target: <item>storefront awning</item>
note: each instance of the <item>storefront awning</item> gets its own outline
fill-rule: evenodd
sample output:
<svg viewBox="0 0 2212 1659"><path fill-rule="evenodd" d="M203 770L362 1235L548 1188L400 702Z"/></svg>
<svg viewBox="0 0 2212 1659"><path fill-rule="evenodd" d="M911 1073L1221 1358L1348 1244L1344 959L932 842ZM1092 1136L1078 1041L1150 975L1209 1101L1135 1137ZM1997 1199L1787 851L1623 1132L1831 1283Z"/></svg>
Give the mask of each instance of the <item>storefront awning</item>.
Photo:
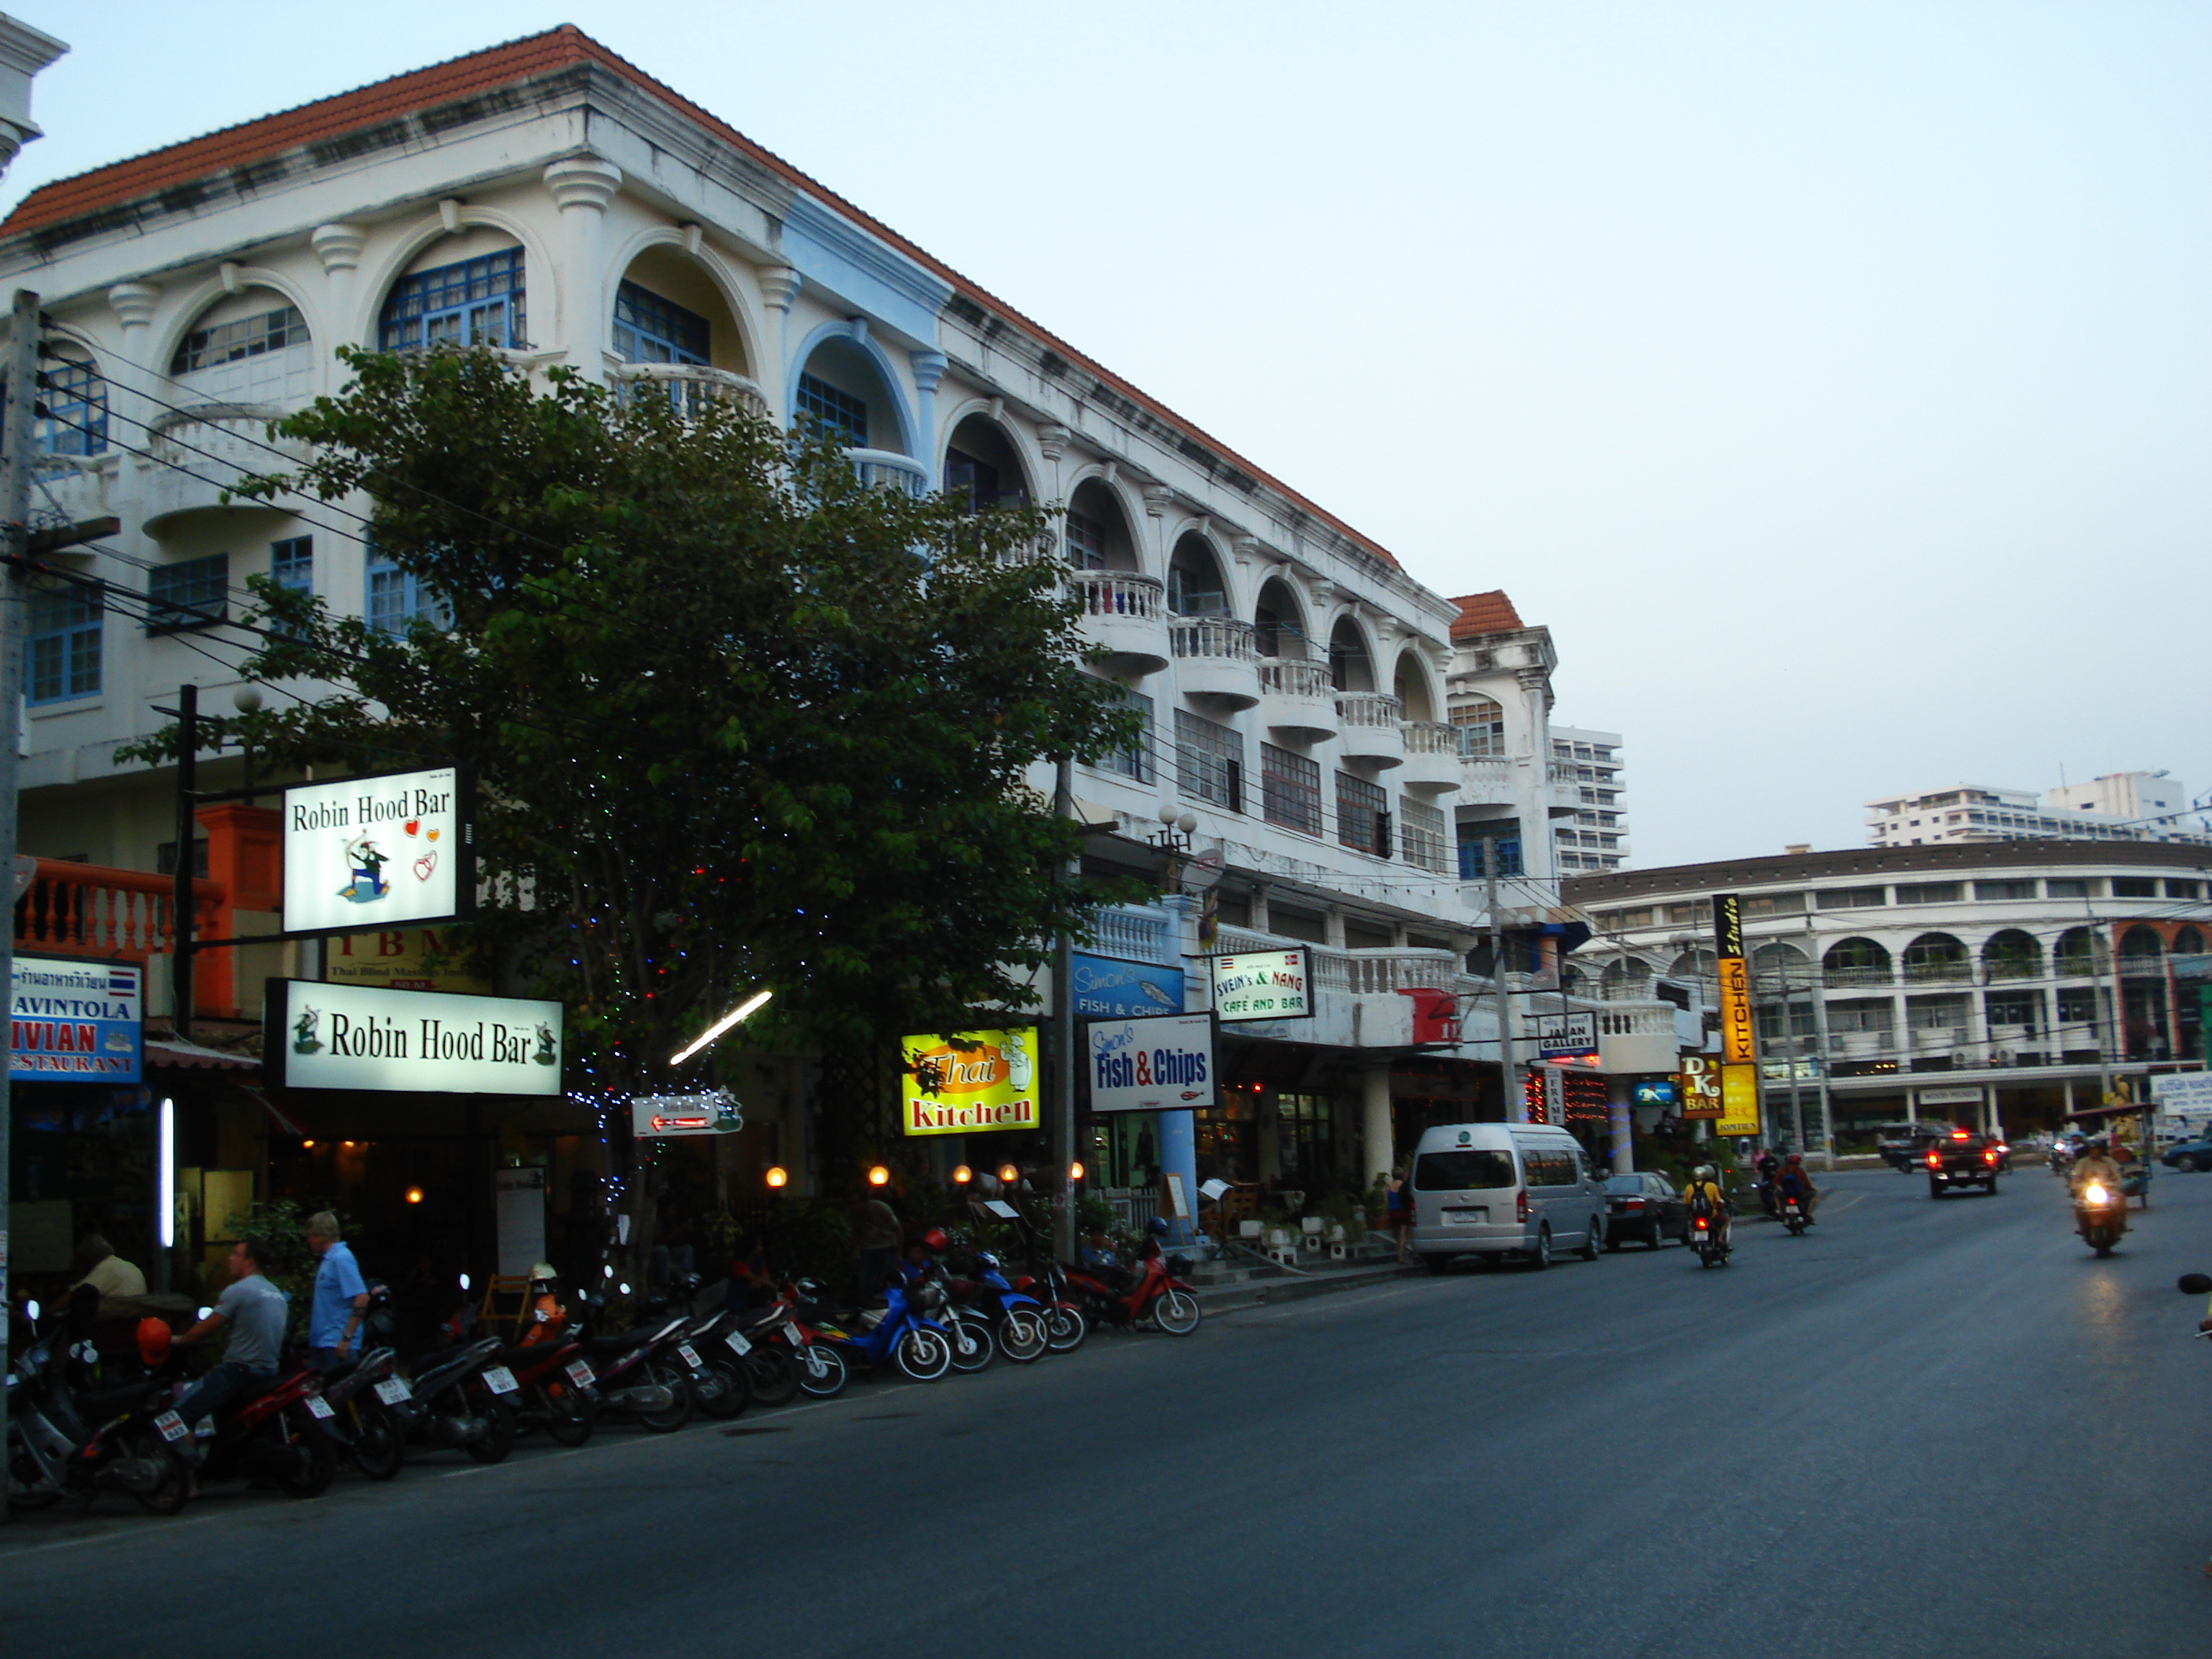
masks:
<svg viewBox="0 0 2212 1659"><path fill-rule="evenodd" d="M255 1058L226 1053L176 1039L148 1040L143 1043L145 1062L149 1066L189 1069L259 1072L261 1063Z"/></svg>

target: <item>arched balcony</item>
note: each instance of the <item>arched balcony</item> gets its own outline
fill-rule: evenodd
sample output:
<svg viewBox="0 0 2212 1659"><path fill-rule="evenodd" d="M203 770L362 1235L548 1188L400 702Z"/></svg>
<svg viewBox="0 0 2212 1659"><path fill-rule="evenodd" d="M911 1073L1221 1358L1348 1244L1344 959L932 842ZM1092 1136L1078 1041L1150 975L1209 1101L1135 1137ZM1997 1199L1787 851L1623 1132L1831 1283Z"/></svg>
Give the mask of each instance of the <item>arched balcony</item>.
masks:
<svg viewBox="0 0 2212 1659"><path fill-rule="evenodd" d="M2121 977L2162 978L2165 973L2164 945L2155 930L2138 924L2129 928L2120 936L2118 969Z"/></svg>
<svg viewBox="0 0 2212 1659"><path fill-rule="evenodd" d="M1231 711L1254 707L1260 701L1258 655L1253 625L1229 617L1176 615L1169 618L1169 635L1179 688L1187 696L1209 700Z"/></svg>
<svg viewBox="0 0 2212 1659"><path fill-rule="evenodd" d="M1878 942L1863 937L1844 939L1830 948L1823 957L1823 981L1831 988L1861 986L1886 986L1892 982L1893 966L1890 952Z"/></svg>
<svg viewBox="0 0 2212 1659"><path fill-rule="evenodd" d="M1259 665L1261 714L1264 724L1292 743L1319 743L1336 735L1339 726L1336 692L1325 663L1278 659L1263 661Z"/></svg>
<svg viewBox="0 0 2212 1659"><path fill-rule="evenodd" d="M2040 976L2043 966L2040 947L2032 935L2021 929L2003 929L1990 937L1983 948L1982 957L1986 981L2033 979Z"/></svg>
<svg viewBox="0 0 2212 1659"><path fill-rule="evenodd" d="M1410 719L1401 727L1406 759L1398 781L1401 788L1410 793L1434 796L1456 792L1462 786L1462 764L1458 754L1456 729L1447 722Z"/></svg>
<svg viewBox="0 0 2212 1659"><path fill-rule="evenodd" d="M2102 975L2106 957L2101 938L2090 927L2078 927L2068 929L2060 937L2052 949L2052 969L2055 976L2063 978L2087 978Z"/></svg>
<svg viewBox="0 0 2212 1659"><path fill-rule="evenodd" d="M1070 592L1081 607L1079 628L1085 638L1103 647L1109 653L1104 666L1115 674L1138 676L1156 672L1169 663L1164 585L1156 578L1132 573L1099 570L1070 570L1066 577Z"/></svg>
<svg viewBox="0 0 2212 1659"><path fill-rule="evenodd" d="M1955 937L1944 933L1930 933L1919 935L1907 946L1901 961L1906 981L1918 983L1970 981L1972 976L1972 960L1965 945Z"/></svg>
<svg viewBox="0 0 2212 1659"><path fill-rule="evenodd" d="M1345 758L1384 768L1397 767L1405 761L1405 744L1402 728L1403 707L1395 696L1372 691L1340 691L1335 700L1339 722L1339 747Z"/></svg>
<svg viewBox="0 0 2212 1659"><path fill-rule="evenodd" d="M142 525L152 533L165 534L184 515L198 513L253 513L270 510L258 503L225 501L224 494L249 473L279 472L308 459L307 447L296 441L269 436L269 423L287 411L277 406L218 404L156 411L148 446L157 463L142 474Z"/></svg>

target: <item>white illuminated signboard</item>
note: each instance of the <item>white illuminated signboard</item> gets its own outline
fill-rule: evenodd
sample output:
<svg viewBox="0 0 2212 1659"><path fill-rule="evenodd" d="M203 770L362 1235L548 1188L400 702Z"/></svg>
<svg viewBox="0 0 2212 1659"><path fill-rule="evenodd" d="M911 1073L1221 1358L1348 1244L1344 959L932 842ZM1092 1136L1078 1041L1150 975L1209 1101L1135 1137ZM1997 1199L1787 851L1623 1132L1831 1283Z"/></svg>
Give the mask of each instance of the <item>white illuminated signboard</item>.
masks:
<svg viewBox="0 0 2212 1659"><path fill-rule="evenodd" d="M1093 1021L1086 1029L1085 1040L1092 1111L1098 1113L1186 1109L1216 1103L1213 1035L1210 1016L1200 1014Z"/></svg>
<svg viewBox="0 0 2212 1659"><path fill-rule="evenodd" d="M283 921L287 933L358 932L408 927L450 920L472 913L476 891L469 775L459 768L296 786L284 790L283 813Z"/></svg>
<svg viewBox="0 0 2212 1659"><path fill-rule="evenodd" d="M726 1090L678 1095L640 1096L632 1097L633 1133L640 1139L735 1133L744 1127L742 1105Z"/></svg>
<svg viewBox="0 0 2212 1659"><path fill-rule="evenodd" d="M1304 947L1290 950L1211 957L1214 1012L1222 1024L1310 1018L1313 1012L1310 951Z"/></svg>
<svg viewBox="0 0 2212 1659"><path fill-rule="evenodd" d="M9 1077L18 1079L127 1084L141 1081L143 969L136 964L16 955L12 959Z"/></svg>
<svg viewBox="0 0 2212 1659"><path fill-rule="evenodd" d="M554 1096L561 1093L562 1008L559 1002L377 988L292 980L268 981L264 1064L275 1085L287 1089L341 1089L380 1091Z"/></svg>

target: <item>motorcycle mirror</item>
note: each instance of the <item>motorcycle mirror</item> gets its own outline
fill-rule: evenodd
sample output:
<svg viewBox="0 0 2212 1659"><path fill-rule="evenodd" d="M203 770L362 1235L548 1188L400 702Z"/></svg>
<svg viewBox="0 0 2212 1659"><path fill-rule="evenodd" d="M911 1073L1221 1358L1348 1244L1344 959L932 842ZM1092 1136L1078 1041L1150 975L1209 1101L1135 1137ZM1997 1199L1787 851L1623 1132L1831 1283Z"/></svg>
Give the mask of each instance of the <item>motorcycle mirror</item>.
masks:
<svg viewBox="0 0 2212 1659"><path fill-rule="evenodd" d="M463 1273L459 1277L459 1288L465 1292L468 1291L471 1287L471 1279L469 1274Z"/></svg>
<svg viewBox="0 0 2212 1659"><path fill-rule="evenodd" d="M209 1306L202 1306L197 1310L197 1320L205 1320L211 1316L213 1310Z"/></svg>
<svg viewBox="0 0 2212 1659"><path fill-rule="evenodd" d="M2177 1288L2185 1294L2212 1294L2212 1277L2201 1273L2191 1273L2183 1275L2177 1280Z"/></svg>
<svg viewBox="0 0 2212 1659"><path fill-rule="evenodd" d="M630 1294L630 1287L625 1281L617 1286L618 1293L624 1296Z"/></svg>
<svg viewBox="0 0 2212 1659"><path fill-rule="evenodd" d="M40 1303L34 1299L27 1302L25 1306L26 1317L34 1323L40 1317L41 1310Z"/></svg>

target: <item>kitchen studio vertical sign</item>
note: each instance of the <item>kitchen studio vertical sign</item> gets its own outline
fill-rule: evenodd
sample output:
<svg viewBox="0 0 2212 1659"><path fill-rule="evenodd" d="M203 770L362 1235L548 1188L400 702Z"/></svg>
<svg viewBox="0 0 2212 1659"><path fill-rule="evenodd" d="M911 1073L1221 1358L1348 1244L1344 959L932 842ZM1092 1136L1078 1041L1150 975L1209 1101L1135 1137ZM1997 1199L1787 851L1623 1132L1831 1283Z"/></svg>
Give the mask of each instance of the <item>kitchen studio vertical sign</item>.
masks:
<svg viewBox="0 0 2212 1659"><path fill-rule="evenodd" d="M293 787L284 791L283 815L283 917L286 933L351 933L436 922L471 915L476 900L472 778L466 768L445 769Z"/></svg>

